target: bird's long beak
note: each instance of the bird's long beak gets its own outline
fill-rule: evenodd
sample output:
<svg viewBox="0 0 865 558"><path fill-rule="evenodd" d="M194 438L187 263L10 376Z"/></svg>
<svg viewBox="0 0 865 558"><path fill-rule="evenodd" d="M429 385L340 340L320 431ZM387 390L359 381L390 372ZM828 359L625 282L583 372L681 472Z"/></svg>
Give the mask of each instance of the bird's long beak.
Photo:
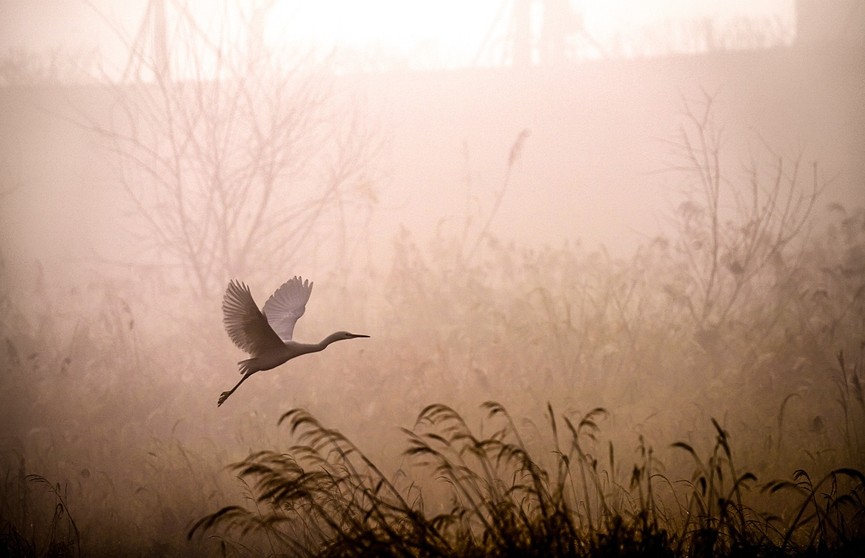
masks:
<svg viewBox="0 0 865 558"><path fill-rule="evenodd" d="M353 338L367 338L371 337L369 335L361 334L357 334L349 333L349 335Z"/></svg>

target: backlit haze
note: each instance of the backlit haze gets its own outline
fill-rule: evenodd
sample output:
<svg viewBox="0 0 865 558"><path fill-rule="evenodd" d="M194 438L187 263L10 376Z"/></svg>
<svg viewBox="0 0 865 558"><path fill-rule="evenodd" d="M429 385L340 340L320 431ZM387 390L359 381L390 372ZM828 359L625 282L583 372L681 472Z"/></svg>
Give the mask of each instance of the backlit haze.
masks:
<svg viewBox="0 0 865 558"><path fill-rule="evenodd" d="M513 29L514 1L477 0L469 3L450 0L435 2L403 2L392 0L302 2L285 0L262 3L270 6L262 26L264 42L274 48L303 45L325 50L336 49L350 51L359 58L355 63L382 67L423 69L468 67L501 63L492 52L500 49ZM777 43L791 42L795 24L793 0L767 0L759 2L736 0L725 2L673 0L613 0L602 2L573 0L569 3L579 31L570 41L581 58L598 58L603 52L636 56L664 49L689 51L700 48L683 40L689 29L709 21L720 29L737 21L749 21L771 30ZM149 2L138 0L120 3L103 0L84 1L6 0L2 4L3 32L0 44L4 49L24 48L38 52L53 48L90 50L98 49L100 58L122 63L126 59L118 44L115 30L134 38ZM185 4L210 31L236 26L238 19L229 17L227 22L222 15L250 11L251 4L192 1ZM528 2L532 29L538 33L543 25L544 2ZM171 20L171 1L166 16Z"/></svg>
<svg viewBox="0 0 865 558"><path fill-rule="evenodd" d="M416 425L419 412L434 402L453 408L478 435L489 436L502 416L486 417L484 402L499 401L542 468L556 462L566 423L551 425L549 412L575 423L600 406L597 441L584 436L580 463L593 465L611 502L642 502L643 494L627 494L635 461L646 457L671 482L653 498L674 517L695 482L693 452L706 457L726 428L739 472L754 472L753 506L790 519L795 503L778 504L760 484L806 468L815 480L839 466L865 471L865 407L862 403L865 330L865 3L854 0L443 0L433 1L0 0L0 483L0 541L49 533L79 542L82 555L216 555L222 539L241 555L283 552L265 539L213 525L213 538L185 535L201 517L230 505L252 506L253 483L240 484L230 465L261 449L290 454L299 434L277 420L296 407L345 435L429 513L449 509L451 493L406 450L406 429L436 430L435 420ZM296 275L315 283L294 340L315 343L342 329L361 335L253 375L218 409L217 396L238 382L237 362L247 357L225 334L221 304L229 280L244 281L260 308L275 289Z"/></svg>

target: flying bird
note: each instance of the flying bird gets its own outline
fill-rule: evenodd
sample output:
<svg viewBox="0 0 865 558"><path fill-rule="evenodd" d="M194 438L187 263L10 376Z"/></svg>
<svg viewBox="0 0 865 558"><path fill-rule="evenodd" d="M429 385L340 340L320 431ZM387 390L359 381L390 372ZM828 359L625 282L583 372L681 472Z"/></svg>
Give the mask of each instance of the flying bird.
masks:
<svg viewBox="0 0 865 558"><path fill-rule="evenodd" d="M231 390L222 392L218 400L218 407L247 379L258 371L269 370L301 355L321 351L335 341L358 338L366 338L370 336L340 331L333 333L318 343L302 343L292 340L293 332L297 320L303 315L314 283L295 276L277 289L264 304L261 312L252 297L249 287L242 282L233 279L228 285L222 303L224 325L229 336L236 345L249 354L250 358L238 362L238 367L243 377Z"/></svg>

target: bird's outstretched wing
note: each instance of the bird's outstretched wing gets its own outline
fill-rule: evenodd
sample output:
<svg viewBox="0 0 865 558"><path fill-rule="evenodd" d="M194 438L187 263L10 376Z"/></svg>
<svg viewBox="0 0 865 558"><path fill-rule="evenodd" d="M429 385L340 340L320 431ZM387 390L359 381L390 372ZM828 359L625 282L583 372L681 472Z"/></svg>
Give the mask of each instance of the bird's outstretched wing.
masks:
<svg viewBox="0 0 865 558"><path fill-rule="evenodd" d="M306 304L310 297L313 284L307 280L295 276L278 288L264 304L263 310L268 322L284 342L292 339L294 326L297 321L304 313Z"/></svg>
<svg viewBox="0 0 865 558"><path fill-rule="evenodd" d="M229 336L237 346L253 356L259 355L270 349L283 346L282 342L277 334L272 328L253 300L248 286L241 282L232 280L227 287L222 304L224 325Z"/></svg>

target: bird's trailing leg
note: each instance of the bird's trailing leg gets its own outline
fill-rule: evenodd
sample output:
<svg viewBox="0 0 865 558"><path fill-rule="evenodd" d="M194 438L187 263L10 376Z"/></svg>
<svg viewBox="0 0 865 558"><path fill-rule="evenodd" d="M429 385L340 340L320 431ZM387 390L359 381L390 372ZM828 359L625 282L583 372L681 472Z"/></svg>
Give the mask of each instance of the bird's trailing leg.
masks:
<svg viewBox="0 0 865 558"><path fill-rule="evenodd" d="M240 380L231 390L222 392L218 400L218 407L222 405L229 396L235 392L238 388L245 380L256 372L255 370L251 370L246 372Z"/></svg>

